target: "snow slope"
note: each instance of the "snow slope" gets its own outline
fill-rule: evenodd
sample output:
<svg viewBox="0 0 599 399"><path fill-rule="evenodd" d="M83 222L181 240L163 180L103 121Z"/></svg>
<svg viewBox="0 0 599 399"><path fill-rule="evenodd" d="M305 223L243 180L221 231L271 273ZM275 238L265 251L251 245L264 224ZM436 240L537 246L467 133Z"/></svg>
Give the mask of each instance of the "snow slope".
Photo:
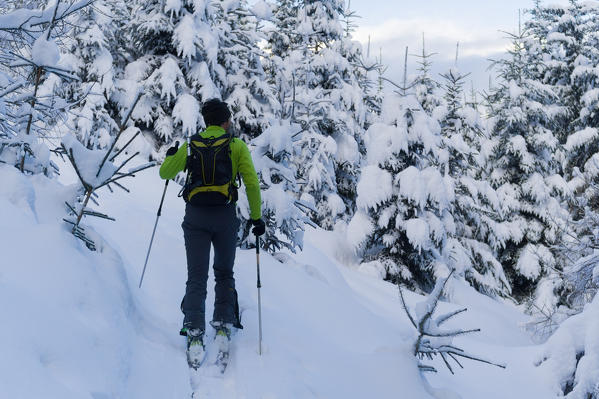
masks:
<svg viewBox="0 0 599 399"><path fill-rule="evenodd" d="M185 259L181 227L183 204L177 196L178 186L170 184L143 287L137 288L163 185L152 168L130 182L131 194L106 192L100 198L103 210L118 221L87 220L104 240L94 254L72 236L60 221L64 214L62 203L72 195L72 188L40 176L24 177L15 169L0 164L0 254L0 321L0 398L182 398L191 395L190 378L184 355L185 341L178 334L182 317L179 308L186 278ZM197 376L197 395L208 398L389 398L424 399L432 397L420 377L412 353L413 331L399 304L396 287L335 261L335 238L331 232L309 230L305 250L297 255L261 255L264 355L257 354L257 300L255 254L250 250L237 251L236 277L245 328L234 335L230 365L223 377ZM508 365L506 370L470 362L453 377L444 371L428 378L434 387L450 388L464 399L493 398L547 399L555 397L545 376L532 365L538 351L519 327L526 319L516 309L481 296L466 286L453 285L452 304L442 304L449 309L467 305L470 310L460 319L465 327L481 327L483 332L457 341L465 349ZM212 313L212 288L208 288L207 315ZM415 294L408 294L410 304L423 299ZM456 397L436 390L437 398ZM65 183L73 176L62 176Z"/></svg>

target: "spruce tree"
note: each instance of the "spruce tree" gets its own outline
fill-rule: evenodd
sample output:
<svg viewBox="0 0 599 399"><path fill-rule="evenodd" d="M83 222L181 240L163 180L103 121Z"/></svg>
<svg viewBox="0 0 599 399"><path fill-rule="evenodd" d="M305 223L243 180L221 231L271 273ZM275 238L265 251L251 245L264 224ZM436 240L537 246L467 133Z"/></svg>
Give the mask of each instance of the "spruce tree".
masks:
<svg viewBox="0 0 599 399"><path fill-rule="evenodd" d="M577 57L571 80L577 92L581 93L579 113L572 127L573 132L568 137L565 146L568 155L567 176L570 180L570 185L575 189L575 197L570 203L572 223L576 238L562 247L568 257L574 261L566 270L566 277L571 283L573 292L568 296L571 300L568 304L574 307L580 307L582 303L590 301L589 291L594 293L592 288L595 284L593 272L597 265L593 258L596 246L596 226L599 219L599 152L599 132L597 128L599 121L597 111L599 104L599 46L599 34L597 33L599 12L596 4L584 3L581 7L585 17L580 20L584 35L582 42L581 52Z"/></svg>
<svg viewBox="0 0 599 399"><path fill-rule="evenodd" d="M295 166L292 160L293 152L293 135L302 130L300 126L283 119L275 121L259 136L252 141L252 153L255 167L261 179L261 187L263 207L263 218L266 222L267 230L262 239L264 248L271 252L279 251L284 248L294 252L298 248L303 249L303 237L306 224L312 224L307 215L310 210L309 206L298 199L299 188L296 178ZM241 213L245 218L249 219L249 207L244 192L240 192L242 198L240 207ZM252 244L251 225L247 224L242 229L242 239L246 244Z"/></svg>
<svg viewBox="0 0 599 399"><path fill-rule="evenodd" d="M277 111L278 105L272 87L268 84L261 58L268 56L261 51L258 44L265 37L260 29L262 22L248 11L247 1L231 2L220 0L216 4L217 8L215 29L219 31L219 65L223 67L217 70L226 75L221 92L224 100L231 106L233 127L243 138L255 138L268 126L273 113Z"/></svg>
<svg viewBox="0 0 599 399"><path fill-rule="evenodd" d="M432 115L435 108L440 105L440 100L437 93L440 87L439 83L429 75L432 64L432 57L436 54L427 52L425 44L424 34L423 33L422 53L413 55L418 58L418 73L410 86L411 86L420 104L429 115Z"/></svg>
<svg viewBox="0 0 599 399"><path fill-rule="evenodd" d="M215 8L213 1L199 2L188 0L179 1L143 0L135 0L132 4L130 24L128 30L130 41L128 49L134 59L125 68L123 85L133 86L129 90L139 86L144 93L132 117L145 136L157 150L172 143L177 138L181 139L198 132L203 126L200 114L200 103L211 98L221 98L221 88L225 85L226 74L218 61L219 45L218 31L214 29ZM131 95L123 97L122 102L127 103Z"/></svg>
<svg viewBox="0 0 599 399"><path fill-rule="evenodd" d="M261 21L248 10L248 5L246 1L234 2L222 0L212 0L204 2L185 1L138 1L134 3L132 23L129 29L133 46L129 46L136 60L128 65L125 72L126 78L141 85L145 92L134 118L147 136L155 142L157 148L170 143L175 139L198 132L203 126L203 122L198 115L201 103L211 98L219 98L228 103L232 110L233 132L246 139L258 136L267 125L269 119L278 106L271 87L267 84L261 58L265 56L258 45L263 35L257 30Z"/></svg>
<svg viewBox="0 0 599 399"><path fill-rule="evenodd" d="M535 7L530 11L531 19L525 23L525 29L528 34L523 39L523 44L526 50L526 57L531 66L529 73L531 78L539 81L551 89L553 96L544 102L556 105L548 121L558 140L563 144L572 133L573 123L580 111L580 104L581 92L573 80L573 73L579 60L584 33L582 23L584 12L578 1L572 0L568 6L552 5L542 5L539 0L535 2Z"/></svg>
<svg viewBox="0 0 599 399"><path fill-rule="evenodd" d="M439 112L443 143L449 154L446 173L451 177L454 183L455 197L452 213L455 219L456 237L468 255L463 270L463 277L480 292L493 296L497 295L510 296L511 287L505 275L501 264L496 257L496 252L504 243L504 239L499 232L507 228L501 224L500 215L501 210L497 195L489 183L480 177L481 144L486 138L486 129L481 116L475 108L463 103L463 86L468 75L460 72L456 66L442 75L444 81L444 103Z"/></svg>
<svg viewBox="0 0 599 399"><path fill-rule="evenodd" d="M69 126L75 133L79 141L88 149L97 149L104 148L111 143L111 132L118 131L119 110L117 104L111 99L117 87L116 76L117 72L111 51L113 47L105 32L110 31L113 20L110 16L112 12L110 5L106 0L99 0L94 3L94 7L90 7L82 11L73 22L73 28L65 62L80 80L69 85L65 88L66 94L72 101L78 104L69 115Z"/></svg>
<svg viewBox="0 0 599 399"><path fill-rule="evenodd" d="M275 30L269 35L269 44L275 58L269 67L272 81L280 94L280 102L293 121L301 124L303 130L295 142L295 159L298 175L303 182L302 199L312 204L315 209L314 220L322 227L331 229L343 215L352 213L355 201L355 177L361 160L359 143L365 124L364 92L359 82L356 64L359 52L355 44L345 39L341 21L344 11L344 2L337 0L305 1L299 4L287 1L278 2L274 15Z"/></svg>
<svg viewBox="0 0 599 399"><path fill-rule="evenodd" d="M455 236L455 221L451 212L455 196L451 177L444 173L447 167L448 153L443 147L440 125L423 109L415 95L386 97L380 121L372 125L366 134L367 155L358 186L357 211L348 226L348 241L356 247L367 264L380 270L384 278L396 282L401 282L425 291L430 291L439 277L446 277L452 269L462 267L467 256L465 250Z"/></svg>
<svg viewBox="0 0 599 399"><path fill-rule="evenodd" d="M570 77L571 92L578 96L571 100L571 111L573 119L566 142L566 148L568 152L568 158L567 171L570 178L576 167L577 171L584 171L588 169L587 163L595 154L599 153L599 138L597 134L597 128L599 121L599 116L596 111L599 104L599 73L597 69L599 65L599 39L597 18L599 14L597 7L587 4L584 8L580 6L575 9L579 11L577 22L578 30L582 32L581 46L573 64Z"/></svg>
<svg viewBox="0 0 599 399"><path fill-rule="evenodd" d="M559 271L563 266L552 246L561 239L567 214L561 206L563 196L567 191L564 179L559 175L560 167L559 163L561 148L558 141L550 127L552 116L560 106L547 101L553 97L552 86L535 80L535 72L539 68L526 54L526 44L530 33L526 30L511 35L512 47L507 58L496 62L501 82L490 94L493 149L485 165L486 176L496 191L502 204L502 220L508 227L505 246L499 250L499 257L517 299L522 300L532 297L534 305L540 308L554 307L563 288L560 282Z"/></svg>

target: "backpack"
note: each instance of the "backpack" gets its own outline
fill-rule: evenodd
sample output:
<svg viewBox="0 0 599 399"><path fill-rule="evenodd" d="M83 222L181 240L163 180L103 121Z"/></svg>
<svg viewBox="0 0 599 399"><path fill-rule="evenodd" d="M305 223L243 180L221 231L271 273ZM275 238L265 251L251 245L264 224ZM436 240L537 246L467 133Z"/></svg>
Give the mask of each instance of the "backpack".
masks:
<svg viewBox="0 0 599 399"><path fill-rule="evenodd" d="M216 138L203 138L199 134L191 137L190 142L190 155L187 160L186 168L188 172L186 182L183 191L183 197L185 202L200 206L224 205L237 201L237 188L234 182L232 167L230 144L233 138L229 133Z"/></svg>

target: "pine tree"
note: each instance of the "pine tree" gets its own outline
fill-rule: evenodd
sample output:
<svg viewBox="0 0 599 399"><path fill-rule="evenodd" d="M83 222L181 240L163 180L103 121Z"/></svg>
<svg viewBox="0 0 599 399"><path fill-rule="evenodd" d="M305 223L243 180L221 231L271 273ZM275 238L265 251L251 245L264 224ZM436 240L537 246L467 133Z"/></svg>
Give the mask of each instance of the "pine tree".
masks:
<svg viewBox="0 0 599 399"><path fill-rule="evenodd" d="M452 212L455 220L456 236L468 255L463 275L478 291L493 296L497 295L508 296L511 292L511 287L496 256L496 251L504 244L503 237L496 232L506 229L501 224L499 215L501 210L497 195L489 183L480 177L480 161L481 141L486 138L486 130L481 116L474 108L463 103L463 86L468 75L460 73L456 66L441 76L444 80L444 104L439 113L444 146L449 151L449 156L446 173L453 179L455 187L455 199Z"/></svg>
<svg viewBox="0 0 599 399"><path fill-rule="evenodd" d="M526 57L534 68L530 68L531 77L550 87L554 95L551 103L557 105L550 119L551 127L559 141L564 145L569 135L573 134L573 123L580 111L581 91L574 82L574 77L573 73L576 67L584 59L580 58L584 33L583 22L585 12L577 0L572 0L568 6L552 5L541 5L540 1L535 1L535 6L530 12L532 18L525 23L525 29L529 34L522 40L526 51Z"/></svg>
<svg viewBox="0 0 599 399"><path fill-rule="evenodd" d="M225 83L221 91L225 101L230 104L233 113L232 120L234 128L243 138L253 138L260 134L267 126L269 120L278 107L272 88L267 82L264 68L261 59L268 57L259 47L259 42L264 39L260 19L250 12L246 1L230 2L219 0L217 4L216 24L215 29L219 31L219 63L223 68L226 75Z"/></svg>
<svg viewBox="0 0 599 399"><path fill-rule="evenodd" d="M569 177L573 177L572 173L577 174L575 168L579 171L584 171L588 169L587 164L599 151L599 139L596 128L599 122L599 116L596 111L599 104L599 74L597 70L599 63L599 36L596 30L599 26L596 21L599 16L599 11L597 7L585 3L585 7L579 6L574 9L578 12L577 31L583 34L580 48L576 55L571 69L570 80L570 90L575 97L570 99L571 104L569 108L573 117L566 143L568 154L567 172Z"/></svg>
<svg viewBox="0 0 599 399"><path fill-rule="evenodd" d="M423 33L422 53L414 56L418 58L418 73L410 86L412 87L420 104L429 115L431 115L436 107L440 105L440 101L437 95L437 91L440 87L439 83L430 76L430 69L432 65L431 58L436 54L427 52L425 44L424 34Z"/></svg>
<svg viewBox="0 0 599 399"><path fill-rule="evenodd" d="M135 0L132 5L131 20L128 30L130 41L128 49L134 59L126 66L122 86L130 90L124 90L123 97L120 101L124 104L130 103L132 94L137 91L131 89L139 85L144 93L132 117L147 139L158 149L168 145L176 138L181 138L197 133L202 126L200 115L200 103L211 98L221 98L221 88L225 86L226 73L219 64L219 32L214 29L215 7L212 1L200 2L190 1Z"/></svg>
<svg viewBox="0 0 599 399"><path fill-rule="evenodd" d="M78 104L69 115L69 126L75 133L78 139L87 149L99 149L107 147L111 141L111 132L118 131L118 106L110 101L116 88L115 82L116 78L115 63L111 52L112 44L106 36L105 32L109 31L112 21L110 4L105 0L101 0L94 3L94 7L90 7L78 14L77 19L72 22L74 26L71 35L65 62L80 80L65 87L65 95L72 101Z"/></svg>
<svg viewBox="0 0 599 399"><path fill-rule="evenodd" d="M499 252L499 257L513 290L513 294L519 301L532 296L534 305L540 308L552 307L556 305L562 289L559 274L562 264L551 246L560 240L567 214L561 206L562 197L567 191L565 181L559 174L560 146L550 127L552 115L558 106L549 100L553 97L552 87L534 79L538 66L526 55L526 44L529 33L526 29L511 36L513 48L509 52L508 58L495 62L502 82L490 93L493 148L485 166L486 175L496 191L503 206L503 221L510 228L505 232L506 244Z"/></svg>
<svg viewBox="0 0 599 399"><path fill-rule="evenodd" d="M303 236L306 224L312 224L306 215L310 209L308 205L298 200L299 187L296 180L295 166L292 161L293 151L293 135L302 130L300 126L292 123L288 120L272 121L270 127L252 142L252 154L255 161L254 164L261 178L263 209L263 218L266 222L267 229L262 241L265 249L271 252L278 251L283 248L293 251L297 248L303 249ZM249 220L249 206L245 197L245 193L241 192L241 214ZM242 230L242 239L248 244L254 244L247 242L254 237L250 234L251 226L247 223Z"/></svg>
<svg viewBox="0 0 599 399"><path fill-rule="evenodd" d="M358 187L358 210L348 225L348 241L359 250L363 259L382 272L383 277L391 281L402 282L425 291L430 291L439 277L446 276L467 258L467 254L455 236L455 223L451 210L455 196L451 177L443 173L447 167L448 153L442 146L441 130L439 124L427 114L413 94L403 97L386 97L380 121L371 126L366 134L367 154L367 165L363 167Z"/></svg>
<svg viewBox="0 0 599 399"><path fill-rule="evenodd" d="M269 36L269 45L275 57L269 68L271 79L279 93L280 102L293 121L301 124L303 131L296 142L295 159L298 175L303 182L302 199L312 204L316 210L314 220L322 227L331 229L344 214L351 215L355 201L355 178L360 162L359 142L365 123L364 91L360 86L355 64L359 55L358 47L346 40L340 20L344 12L344 2L337 0L322 1L305 1L296 9L297 3L286 1L278 2L274 14L275 29Z"/></svg>

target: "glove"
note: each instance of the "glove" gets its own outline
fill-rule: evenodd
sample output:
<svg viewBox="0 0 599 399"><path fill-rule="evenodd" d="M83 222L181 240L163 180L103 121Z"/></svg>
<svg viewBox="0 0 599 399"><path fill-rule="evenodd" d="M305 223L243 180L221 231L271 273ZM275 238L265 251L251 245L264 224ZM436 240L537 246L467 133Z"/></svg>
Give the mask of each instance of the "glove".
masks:
<svg viewBox="0 0 599 399"><path fill-rule="evenodd" d="M251 220L251 224L255 227L252 228L252 233L257 236L262 236L265 232L265 227L266 229L265 222L261 219L257 219L255 220Z"/></svg>
<svg viewBox="0 0 599 399"><path fill-rule="evenodd" d="M178 150L179 145L179 141L176 141L175 145L169 148L166 153L166 156L171 156L176 154Z"/></svg>

